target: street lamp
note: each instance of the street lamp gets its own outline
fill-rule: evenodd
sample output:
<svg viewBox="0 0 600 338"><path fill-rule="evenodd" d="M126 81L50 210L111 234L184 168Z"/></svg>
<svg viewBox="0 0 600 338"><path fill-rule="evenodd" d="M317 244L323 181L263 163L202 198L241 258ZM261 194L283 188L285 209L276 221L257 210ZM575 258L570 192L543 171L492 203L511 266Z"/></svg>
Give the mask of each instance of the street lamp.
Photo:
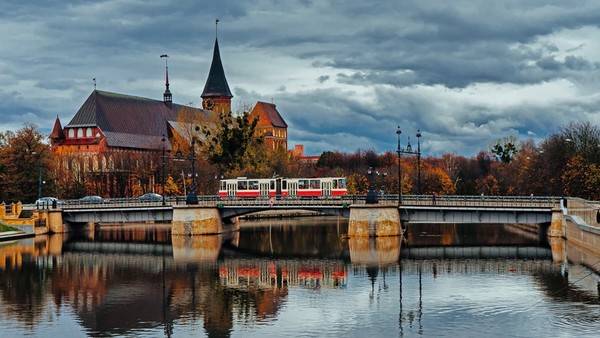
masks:
<svg viewBox="0 0 600 338"><path fill-rule="evenodd" d="M365 203L368 204L375 204L379 203L377 194L374 188L373 181L373 175L377 172L371 167L370 166L367 172L369 179L369 189L366 198Z"/></svg>
<svg viewBox="0 0 600 338"><path fill-rule="evenodd" d="M191 147L192 181L192 186L188 195L187 196L186 200L186 204L191 204L195 205L198 204L198 198L196 193L195 160L195 149L196 137L192 135L191 140ZM194 131L198 132L201 128L198 126L196 126Z"/></svg>
<svg viewBox="0 0 600 338"><path fill-rule="evenodd" d="M421 190L421 167L420 162L421 156L420 143L421 133L419 129L418 128L416 136L417 138L417 154L418 174L418 195L421 195L422 191Z"/></svg>
<svg viewBox="0 0 600 338"><path fill-rule="evenodd" d="M162 203L163 207L166 203L165 202L165 185L166 165L165 142L166 140L164 133L162 139Z"/></svg>
<svg viewBox="0 0 600 338"><path fill-rule="evenodd" d="M38 188L38 198L39 200L42 196L43 185L42 170L43 172L42 157L40 153L39 160L39 169Z"/></svg>
<svg viewBox="0 0 600 338"><path fill-rule="evenodd" d="M34 151L30 152L32 153L30 154L37 155L38 159L39 174L38 177L38 199L42 198L43 192L43 184L45 183L43 180L43 161L42 163L43 158L42 156L44 152L49 148L45 147L42 151L38 153Z"/></svg>
<svg viewBox="0 0 600 338"><path fill-rule="evenodd" d="M401 132L400 126L398 126L398 128L396 132L397 134L397 146L398 166L398 180L399 184L398 191L398 204L402 204L402 189L401 168L401 142L400 138Z"/></svg>
<svg viewBox="0 0 600 338"><path fill-rule="evenodd" d="M420 162L421 156L420 143L421 133L418 128L416 136L417 138L417 150L414 152L410 143L410 136L408 139L408 143L406 149L402 149L400 139L401 130L399 125L397 131L398 139L397 147L398 161L398 165L399 197L398 203L402 205L402 192L401 169L401 154L408 154L417 156L418 180L417 191L418 195L421 195L421 167Z"/></svg>

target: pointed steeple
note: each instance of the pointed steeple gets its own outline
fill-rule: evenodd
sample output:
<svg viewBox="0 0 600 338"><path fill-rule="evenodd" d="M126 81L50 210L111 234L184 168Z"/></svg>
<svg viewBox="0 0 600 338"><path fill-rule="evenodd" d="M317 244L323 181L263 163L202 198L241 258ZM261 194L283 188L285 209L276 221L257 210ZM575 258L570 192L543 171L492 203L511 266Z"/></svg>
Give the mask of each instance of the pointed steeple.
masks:
<svg viewBox="0 0 600 338"><path fill-rule="evenodd" d="M165 86L166 88L164 93L163 94L163 102L168 105L170 106L172 103L172 95L169 89L168 70L168 63L167 58L168 60L168 54L164 54L160 56L161 58L165 57L166 73L166 81Z"/></svg>
<svg viewBox="0 0 600 338"><path fill-rule="evenodd" d="M61 123L59 119L58 114L57 117L55 121L53 129L50 135L49 136L49 140L50 138L52 142L57 142L65 139L65 137Z"/></svg>
<svg viewBox="0 0 600 338"><path fill-rule="evenodd" d="M212 62L207 80L205 85L204 90L201 96L202 98L217 97L223 97L232 98L233 96L229 88L225 75L223 67L220 56L219 46L218 43L218 39L215 39L214 49Z"/></svg>
<svg viewBox="0 0 600 338"><path fill-rule="evenodd" d="M201 96L203 109L208 109L220 113L226 113L231 112L231 101L232 95L227 82L220 56L217 34L217 28L219 20L215 20L215 42L212 62L204 90Z"/></svg>

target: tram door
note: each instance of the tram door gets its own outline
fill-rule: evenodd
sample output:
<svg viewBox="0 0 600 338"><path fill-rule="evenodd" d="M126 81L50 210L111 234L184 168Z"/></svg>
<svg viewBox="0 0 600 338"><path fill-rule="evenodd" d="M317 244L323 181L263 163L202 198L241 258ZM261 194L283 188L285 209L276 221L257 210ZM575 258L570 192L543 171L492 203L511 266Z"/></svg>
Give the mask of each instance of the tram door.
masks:
<svg viewBox="0 0 600 338"><path fill-rule="evenodd" d="M332 183L330 182L322 181L321 184L321 188L322 196L329 196L331 195Z"/></svg>
<svg viewBox="0 0 600 338"><path fill-rule="evenodd" d="M268 197L269 195L269 182L260 182L259 186L260 192L260 196L263 197Z"/></svg>
<svg viewBox="0 0 600 338"><path fill-rule="evenodd" d="M297 181L291 182L293 181L288 181L288 196L293 197L297 196L298 184L298 182Z"/></svg>
<svg viewBox="0 0 600 338"><path fill-rule="evenodd" d="M237 182L227 182L227 195L230 197L235 197L237 192Z"/></svg>
<svg viewBox="0 0 600 338"><path fill-rule="evenodd" d="M275 181L275 189L276 197L278 200L281 196L282 192L282 180L281 178L277 178Z"/></svg>

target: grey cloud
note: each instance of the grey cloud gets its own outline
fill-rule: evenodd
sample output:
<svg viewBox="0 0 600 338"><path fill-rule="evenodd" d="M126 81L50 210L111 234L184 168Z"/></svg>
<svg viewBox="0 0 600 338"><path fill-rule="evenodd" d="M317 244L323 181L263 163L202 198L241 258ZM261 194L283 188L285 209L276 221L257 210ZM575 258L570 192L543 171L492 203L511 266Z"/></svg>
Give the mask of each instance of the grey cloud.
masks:
<svg viewBox="0 0 600 338"><path fill-rule="evenodd" d="M319 76L317 80L319 83L323 83L327 81L330 77L327 75L321 75L323 76Z"/></svg>
<svg viewBox="0 0 600 338"><path fill-rule="evenodd" d="M23 114L30 114L48 133L58 113L65 124L93 89L91 78L96 77L100 89L160 99L164 86L164 64L157 55L169 53L171 89L177 103L197 102L208 71L214 40L215 18L219 18L219 41L228 79L238 102L274 101L289 125L290 142L304 142L308 153L317 153L329 149L352 151L358 148L374 148L381 151L393 148L396 128L400 123L406 135L413 135L417 129L423 130L424 151L431 152L453 151L469 154L478 151L487 138L512 133L525 137L546 135L556 126L574 119L594 118L600 111L600 103L592 97L600 77L598 61L578 54L588 46L562 49L550 39L555 33L587 26L596 27L600 21L600 2L580 1L576 5L562 1L428 1L418 0L361 2L335 1L304 1L300 4L266 0L214 2L152 0L141 2L89 1L50 2L44 1L0 2L0 14L5 30L2 38L5 58L0 63L0 74L5 87L0 89L1 113L9 122L0 125L0 131L13 126ZM405 90L417 87L435 87L459 90L483 83L518 86L541 83L559 79L576 85L579 98L544 105L521 102L510 108L499 108L483 103L434 102L426 94ZM285 81L298 71L282 62L275 72L282 77L263 92L255 88L243 88L235 83L231 69L252 68L256 60L245 59L245 50L260 51L274 58L308 62L318 72L300 89ZM375 93L372 102L358 99L351 89L324 88L338 85L351 86ZM256 76L244 82L261 84L264 78Z"/></svg>

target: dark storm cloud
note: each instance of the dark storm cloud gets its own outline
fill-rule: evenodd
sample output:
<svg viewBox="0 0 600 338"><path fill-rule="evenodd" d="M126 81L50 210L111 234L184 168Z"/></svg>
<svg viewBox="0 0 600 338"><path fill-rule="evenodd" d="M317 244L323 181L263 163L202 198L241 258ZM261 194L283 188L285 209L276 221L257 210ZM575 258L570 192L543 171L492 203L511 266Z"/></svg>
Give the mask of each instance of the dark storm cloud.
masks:
<svg viewBox="0 0 600 338"><path fill-rule="evenodd" d="M91 79L97 78L98 89L160 99L164 86L164 62L158 55L169 54L169 74L175 103L198 103L211 60L215 34L215 18L219 18L219 45L228 81L235 94L234 103L274 102L290 126L290 144L303 143L308 154L333 149L352 152L358 148L390 149L394 144L396 128L400 123L407 136L423 129L424 150L433 153L452 151L472 154L483 148L490 138L512 135L524 138L534 135L542 137L570 119L592 119L599 123L600 101L595 95L599 74L600 51L592 43L599 38L600 4L596 1L458 1L311 1L293 2L266 0L213 2L205 1L135 1L131 0L89 1L56 2L38 1L10 1L0 3L0 37L4 56L0 61L0 99L4 101L2 116L33 116L48 133L58 113L65 125L94 88ZM564 41L580 38L573 46ZM9 124L1 124L0 130L8 129Z"/></svg>

